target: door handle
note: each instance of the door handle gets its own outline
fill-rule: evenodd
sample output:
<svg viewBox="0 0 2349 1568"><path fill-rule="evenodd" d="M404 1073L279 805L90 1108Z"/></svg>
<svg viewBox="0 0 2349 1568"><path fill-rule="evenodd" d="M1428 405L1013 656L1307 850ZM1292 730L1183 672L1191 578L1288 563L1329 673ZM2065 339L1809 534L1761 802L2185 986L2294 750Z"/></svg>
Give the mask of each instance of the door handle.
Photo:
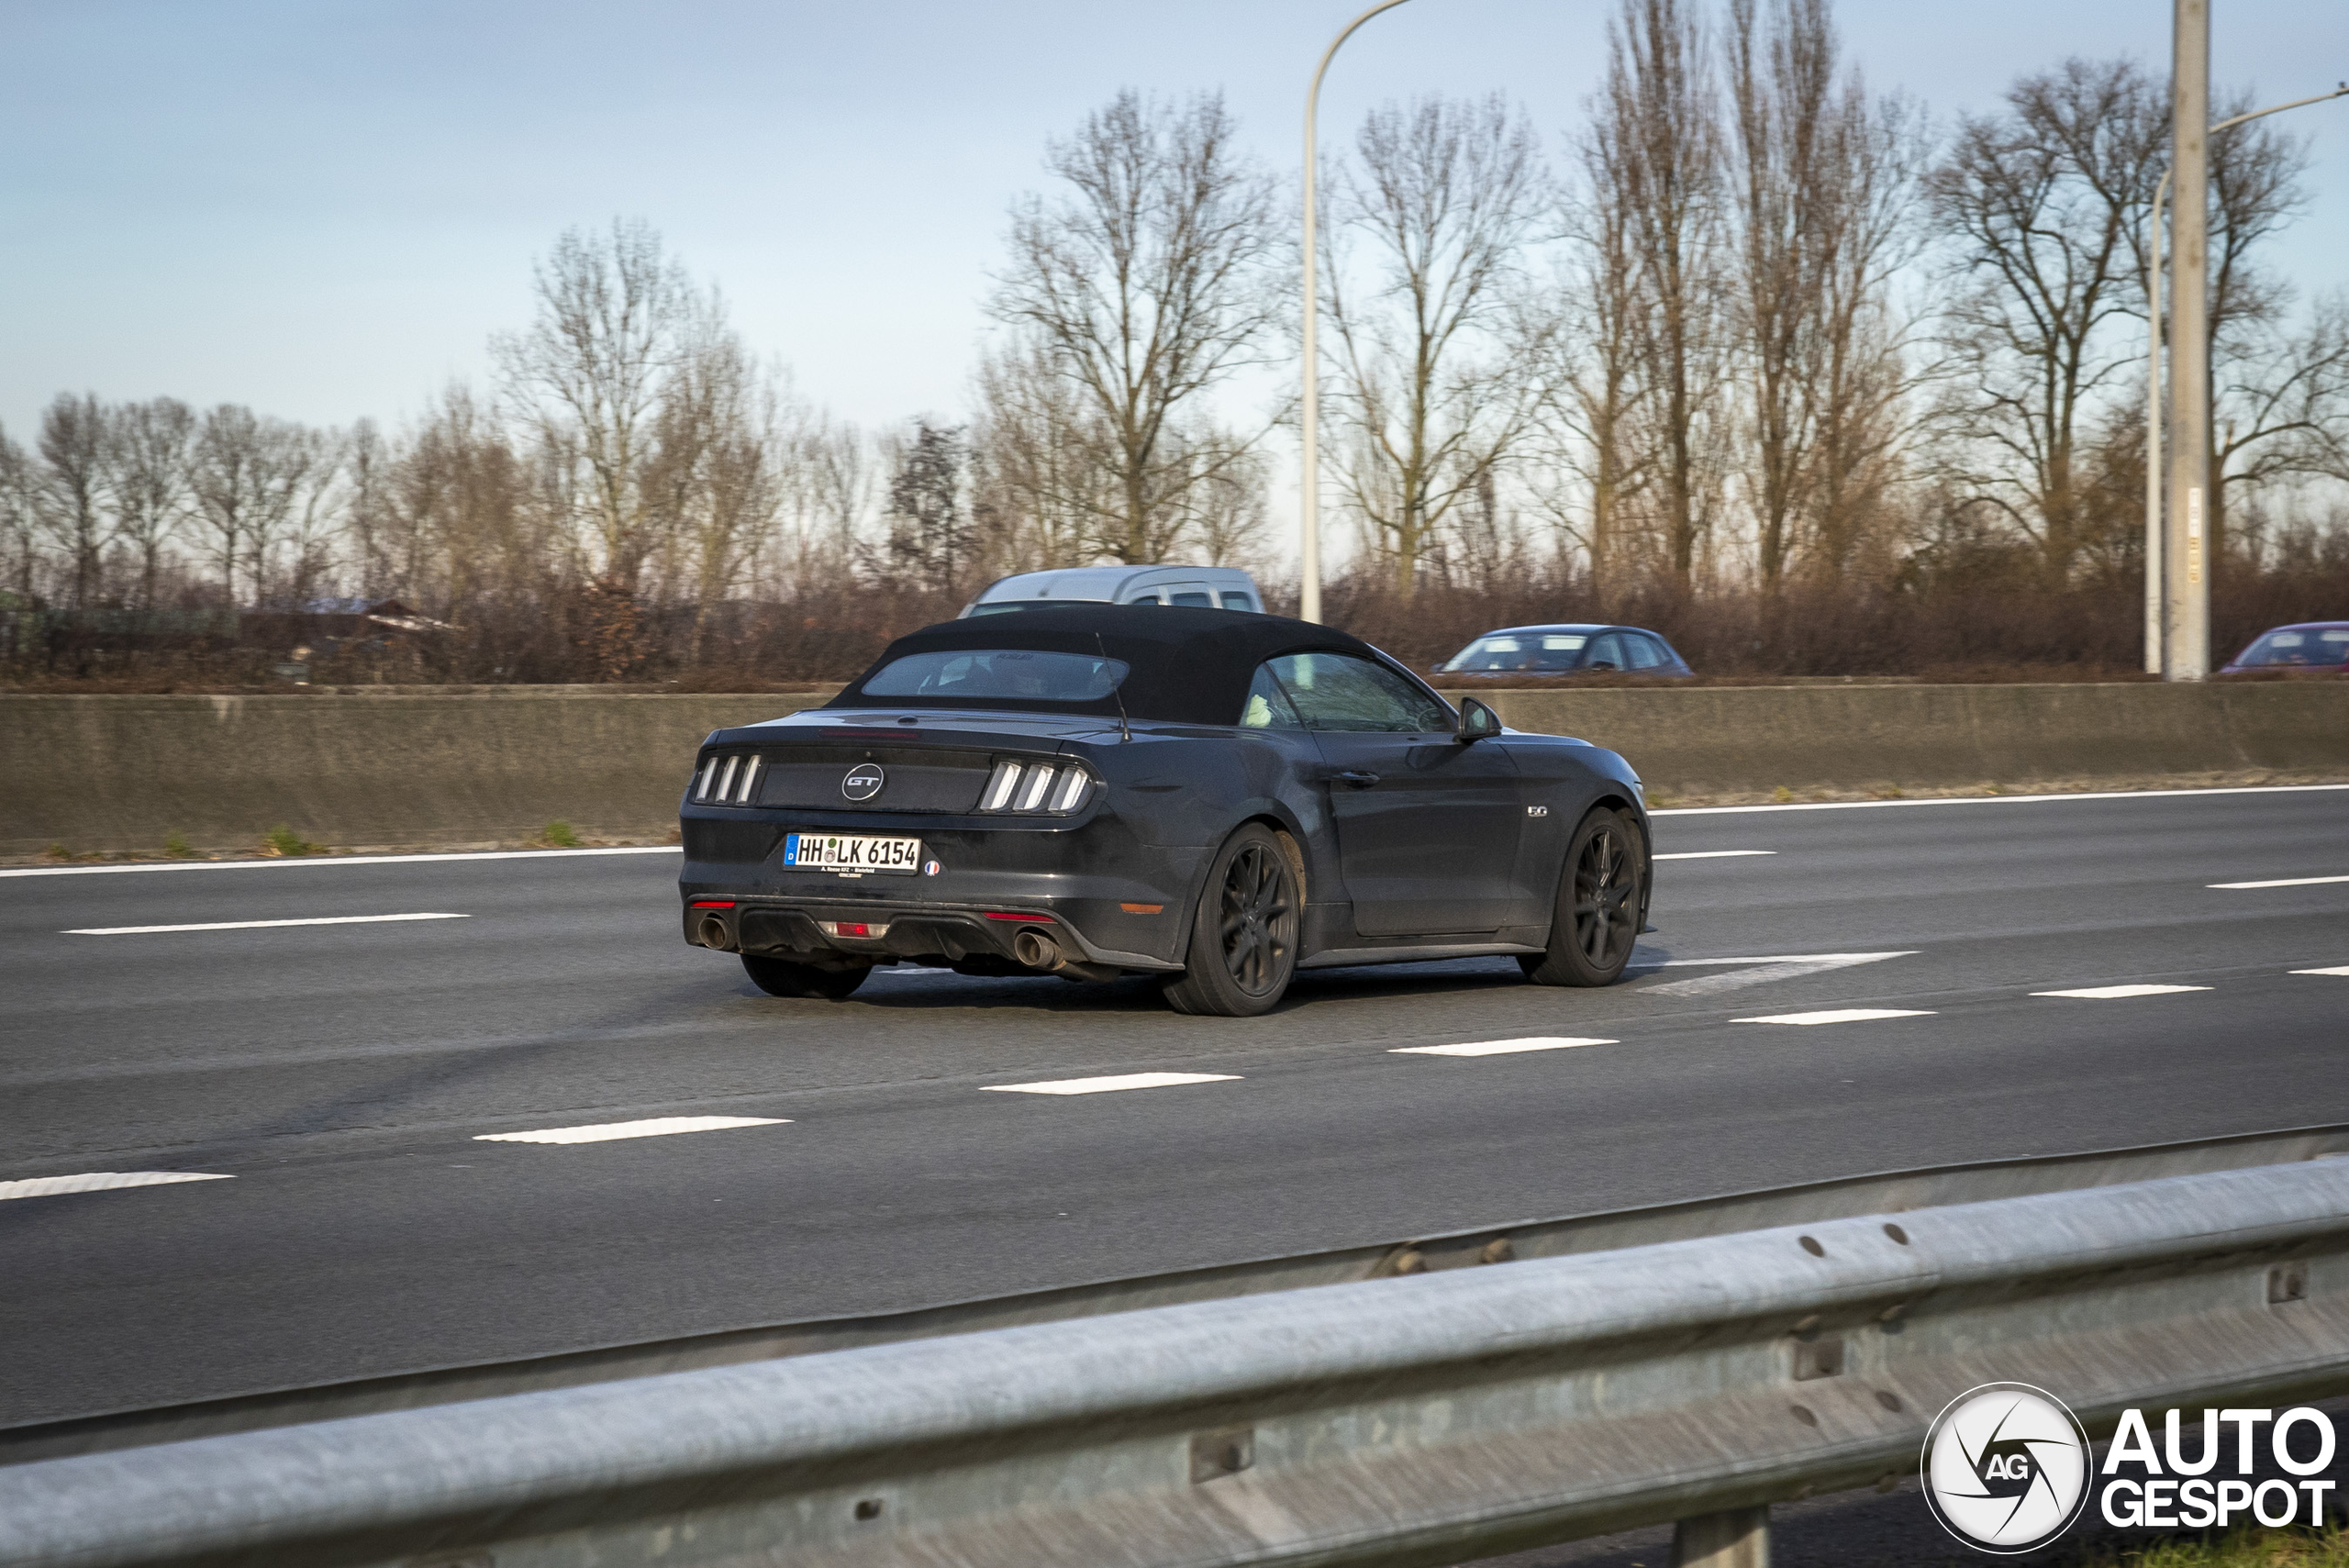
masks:
<svg viewBox="0 0 2349 1568"><path fill-rule="evenodd" d="M1360 771L1341 771L1332 775L1335 782L1342 783L1356 788L1367 788L1378 783L1381 776L1374 773Z"/></svg>

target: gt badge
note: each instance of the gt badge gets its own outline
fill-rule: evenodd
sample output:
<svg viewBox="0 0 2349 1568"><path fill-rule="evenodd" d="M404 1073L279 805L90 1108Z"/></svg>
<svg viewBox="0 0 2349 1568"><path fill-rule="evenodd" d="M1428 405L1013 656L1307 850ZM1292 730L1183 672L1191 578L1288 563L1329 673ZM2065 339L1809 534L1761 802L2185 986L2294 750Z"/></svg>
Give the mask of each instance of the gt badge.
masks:
<svg viewBox="0 0 2349 1568"><path fill-rule="evenodd" d="M852 769L843 778L841 788L843 796L852 802L870 801L882 791L885 779L885 772L879 765L867 762Z"/></svg>

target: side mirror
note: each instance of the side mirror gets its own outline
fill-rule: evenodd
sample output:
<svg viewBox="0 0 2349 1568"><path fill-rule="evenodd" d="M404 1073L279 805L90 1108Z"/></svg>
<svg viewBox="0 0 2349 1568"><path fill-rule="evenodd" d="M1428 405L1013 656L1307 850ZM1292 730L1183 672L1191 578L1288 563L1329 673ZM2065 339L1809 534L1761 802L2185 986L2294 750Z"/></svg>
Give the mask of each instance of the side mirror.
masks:
<svg viewBox="0 0 2349 1568"><path fill-rule="evenodd" d="M1499 716L1485 703L1473 697L1463 698L1461 712L1462 716L1457 739L1464 744L1498 736L1504 728Z"/></svg>

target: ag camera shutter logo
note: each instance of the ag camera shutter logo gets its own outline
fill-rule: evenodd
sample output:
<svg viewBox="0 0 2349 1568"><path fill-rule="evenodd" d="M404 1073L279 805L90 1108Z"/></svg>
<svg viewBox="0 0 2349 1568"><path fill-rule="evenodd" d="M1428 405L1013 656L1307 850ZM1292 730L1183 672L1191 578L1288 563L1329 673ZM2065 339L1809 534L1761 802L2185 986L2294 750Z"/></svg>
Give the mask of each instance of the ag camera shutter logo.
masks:
<svg viewBox="0 0 2349 1568"><path fill-rule="evenodd" d="M2068 1529L2087 1505L2092 1471L2086 1430L2066 1406L2047 1392L2021 1383L1993 1383L1969 1389L1944 1408L1928 1431L1920 1464L1924 1494L1936 1520L1963 1543L1990 1554L2021 1554L2043 1546Z"/></svg>

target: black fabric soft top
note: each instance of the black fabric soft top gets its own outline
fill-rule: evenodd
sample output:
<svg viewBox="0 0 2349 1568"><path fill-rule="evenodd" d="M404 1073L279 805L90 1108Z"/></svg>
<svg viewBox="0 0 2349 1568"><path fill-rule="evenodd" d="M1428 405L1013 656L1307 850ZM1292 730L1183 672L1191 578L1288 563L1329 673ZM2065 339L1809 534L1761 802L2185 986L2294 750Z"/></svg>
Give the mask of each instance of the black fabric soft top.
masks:
<svg viewBox="0 0 2349 1568"><path fill-rule="evenodd" d="M827 706L833 708L881 706L969 708L1027 706L995 702L864 696L864 683L893 661L916 653L1005 649L1108 656L1130 667L1117 693L1130 718L1229 727L1240 721L1253 673L1265 660L1294 652L1326 651L1386 662L1370 646L1342 632L1304 621L1246 612L1186 607L1073 604L945 622L914 631L893 641L875 663ZM1116 716L1116 697L1097 701L1037 704L1049 711Z"/></svg>

